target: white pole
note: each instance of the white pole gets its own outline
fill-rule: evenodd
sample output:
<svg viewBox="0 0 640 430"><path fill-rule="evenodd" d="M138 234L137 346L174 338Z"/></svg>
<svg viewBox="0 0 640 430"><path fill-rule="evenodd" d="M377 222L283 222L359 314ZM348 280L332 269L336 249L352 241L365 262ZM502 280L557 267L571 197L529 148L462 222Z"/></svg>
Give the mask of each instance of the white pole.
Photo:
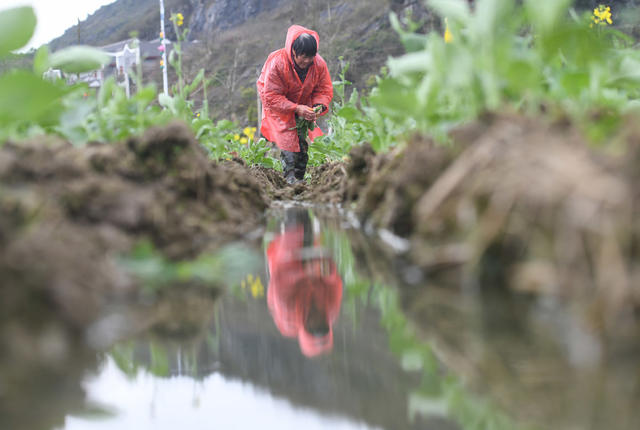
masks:
<svg viewBox="0 0 640 430"><path fill-rule="evenodd" d="M125 81L125 91L127 99L129 99L131 95L130 91L130 87L129 76L127 71L125 67L124 75Z"/></svg>
<svg viewBox="0 0 640 430"><path fill-rule="evenodd" d="M160 8L161 30L161 41L163 48L162 54L163 68L163 86L164 94L168 96L168 83L167 68L168 66L167 62L166 45L165 22L165 15L164 0L160 0Z"/></svg>

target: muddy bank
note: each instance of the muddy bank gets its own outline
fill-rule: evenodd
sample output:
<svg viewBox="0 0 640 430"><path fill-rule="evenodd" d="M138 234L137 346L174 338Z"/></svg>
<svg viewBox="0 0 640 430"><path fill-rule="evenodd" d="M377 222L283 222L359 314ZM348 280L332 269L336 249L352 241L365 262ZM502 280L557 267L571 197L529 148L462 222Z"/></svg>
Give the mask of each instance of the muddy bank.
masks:
<svg viewBox="0 0 640 430"><path fill-rule="evenodd" d="M125 270L118 261L142 240L151 242L159 253L173 260L189 259L216 250L222 245L260 227L268 201L264 188L245 166L235 162L213 164L186 126L176 123L164 128L152 128L142 137L115 144L92 144L83 148L76 148L67 143L49 139L5 144L0 150L0 322L0 405L1 427L17 428L10 424L42 397L49 397L47 393L36 395L28 389L31 377L51 381L52 388L68 377L69 384L77 384L78 399L60 399L78 403L83 394L79 387L82 370L95 364L95 347L108 347L108 340L95 338L89 331L98 329L106 312L119 305L137 309L134 314L147 316L136 322L121 316L118 325L126 327L119 334L133 333L159 325L166 330L181 331L195 322L176 320L162 303L176 303L176 298L168 299L169 290L152 298L141 296L141 283ZM216 285L181 284L182 296L194 295L198 302L210 303L218 293ZM68 375L69 362L78 359L77 376ZM60 417L49 417L43 412L41 419L59 424ZM34 423L30 428L48 428Z"/></svg>
<svg viewBox="0 0 640 430"><path fill-rule="evenodd" d="M137 241L145 238L170 259L190 258L240 236L258 226L268 202L260 184L238 163L213 164L185 126L174 124L166 128L150 129L143 137L112 145L96 144L83 148L75 148L63 142L48 144L36 141L17 144L7 143L0 151L0 241L3 252L0 261L0 272L3 276L3 308L14 309L12 296L35 291L50 295L47 300L68 311L69 318L80 323L87 320L106 292L118 293L132 288L133 282L116 267L115 257L128 252Z"/></svg>
<svg viewBox="0 0 640 430"><path fill-rule="evenodd" d="M607 154L602 148L591 148L569 123L547 123L518 116L498 115L454 132L452 147L436 147L430 140L415 136L406 147L380 157L365 147L357 148L345 170L353 173L345 180L343 204L352 207L365 228L373 233L390 232L405 240L406 251L400 253L377 240L357 246L358 234L351 241L361 251L355 256L370 277L397 289L404 313L421 339L427 342L441 364L463 381L470 391L487 397L518 422L537 428L606 428L635 429L638 421L638 358L640 354L640 305L638 263L638 170L640 135L635 125L628 125L610 144L616 149ZM360 190L358 195L349 194L350 187ZM400 273L401 283L391 273Z"/></svg>
<svg viewBox="0 0 640 430"><path fill-rule="evenodd" d="M415 137L403 148L379 157L366 147L356 148L347 170L350 174L343 184L342 202L352 206L364 225L388 231L408 240L410 245L406 255L427 276L444 276L455 271L456 282L496 290L507 289L529 294L542 294L580 302L590 308L594 323L604 330L613 331L621 319L634 321L640 306L640 272L638 268L638 239L639 191L637 184L639 135L637 128L630 127L618 137L615 147L624 149L613 156L591 148L571 125L563 122L552 124L515 115L490 116L452 133L453 144L449 147L438 146L428 139Z"/></svg>

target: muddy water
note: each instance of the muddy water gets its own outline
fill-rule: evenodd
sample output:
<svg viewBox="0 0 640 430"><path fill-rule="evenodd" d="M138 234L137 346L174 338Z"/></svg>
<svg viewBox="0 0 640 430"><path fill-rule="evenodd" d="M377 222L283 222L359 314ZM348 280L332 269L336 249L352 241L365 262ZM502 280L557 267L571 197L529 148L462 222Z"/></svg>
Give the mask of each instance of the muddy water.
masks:
<svg viewBox="0 0 640 430"><path fill-rule="evenodd" d="M218 300L189 307L189 329L158 330L121 341L110 351L87 361L76 381L45 381L39 381L43 391L53 391L47 404L65 415L55 429L254 429L515 429L636 429L640 419L640 356L633 340L613 345L593 334L587 322L573 320L560 303L501 293L485 295L430 279L392 256L393 238L384 243L354 230L345 216L320 209L291 207L271 210L259 253L263 263L248 268Z"/></svg>

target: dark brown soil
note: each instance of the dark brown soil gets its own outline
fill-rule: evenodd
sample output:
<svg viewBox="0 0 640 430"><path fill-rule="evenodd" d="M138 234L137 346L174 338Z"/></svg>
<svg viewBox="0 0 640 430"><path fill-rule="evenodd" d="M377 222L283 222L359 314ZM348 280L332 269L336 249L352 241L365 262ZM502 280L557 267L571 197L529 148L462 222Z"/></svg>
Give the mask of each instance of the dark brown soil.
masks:
<svg viewBox="0 0 640 430"><path fill-rule="evenodd" d="M637 268L639 231L635 220L639 214L637 179L640 140L637 126L628 126L612 145L619 149L615 156L591 148L573 126L565 122L546 123L541 120L506 114L486 117L477 123L454 131L452 146L439 146L417 135L405 146L382 156L375 156L364 146L352 153L343 200L352 203L360 220L376 229L389 231L410 241L411 245L406 257L430 276L457 274L456 284L471 282L485 290L513 290L528 294L546 294L583 304L589 310L591 323L599 330L612 331L623 321L632 320L640 307L640 272Z"/></svg>
<svg viewBox="0 0 640 430"><path fill-rule="evenodd" d="M2 251L0 266L3 280L1 312L22 312L23 295L43 294L43 300L64 310L63 314L76 323L87 323L109 294L130 290L134 284L128 276L116 268L115 257L128 251L140 239L150 240L160 252L172 259L186 259L240 236L258 225L268 204L263 188L244 165L233 162L219 164L211 163L188 129L179 123L163 128L150 129L144 137L113 145L94 144L86 148L75 148L63 142L45 146L38 142L5 145L0 151L0 240Z"/></svg>

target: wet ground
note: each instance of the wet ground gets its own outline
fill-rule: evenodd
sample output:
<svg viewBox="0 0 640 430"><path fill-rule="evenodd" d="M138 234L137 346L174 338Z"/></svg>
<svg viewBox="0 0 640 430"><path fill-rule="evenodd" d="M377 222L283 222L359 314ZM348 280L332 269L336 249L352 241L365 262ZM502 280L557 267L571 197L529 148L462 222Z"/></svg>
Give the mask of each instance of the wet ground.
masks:
<svg viewBox="0 0 640 430"><path fill-rule="evenodd" d="M136 309L114 306L98 326L116 326L126 320L123 338L101 354L80 344L58 369L55 379L47 368L31 374L21 392L14 392L2 428L83 430L115 428L158 429L252 428L423 429L441 430L483 428L510 429L635 429L639 418L640 386L637 348L607 351L595 334L553 303L515 296L480 296L452 285L440 285L428 279L411 285L404 280L411 268L406 261L384 258L386 242L363 235L342 213L329 209L292 206L270 209L262 239L242 270L215 298L193 293L141 305ZM322 317L316 326L310 319L314 305ZM55 351L53 341L43 353Z"/></svg>
<svg viewBox="0 0 640 430"><path fill-rule="evenodd" d="M223 428L273 427L421 429L480 428L635 429L640 421L639 250L637 168L640 157L640 133L633 123L621 133L612 153L592 150L568 123L548 124L517 116L497 115L455 131L448 147L415 135L407 145L378 156L366 145L355 147L347 163L332 163L311 170L311 183L287 187L277 171L245 166L241 160L212 164L185 126L151 129L144 137L117 144L74 148L60 141L8 144L0 148L0 429L150 428L209 428L212 422ZM285 211L282 202L297 206Z"/></svg>

